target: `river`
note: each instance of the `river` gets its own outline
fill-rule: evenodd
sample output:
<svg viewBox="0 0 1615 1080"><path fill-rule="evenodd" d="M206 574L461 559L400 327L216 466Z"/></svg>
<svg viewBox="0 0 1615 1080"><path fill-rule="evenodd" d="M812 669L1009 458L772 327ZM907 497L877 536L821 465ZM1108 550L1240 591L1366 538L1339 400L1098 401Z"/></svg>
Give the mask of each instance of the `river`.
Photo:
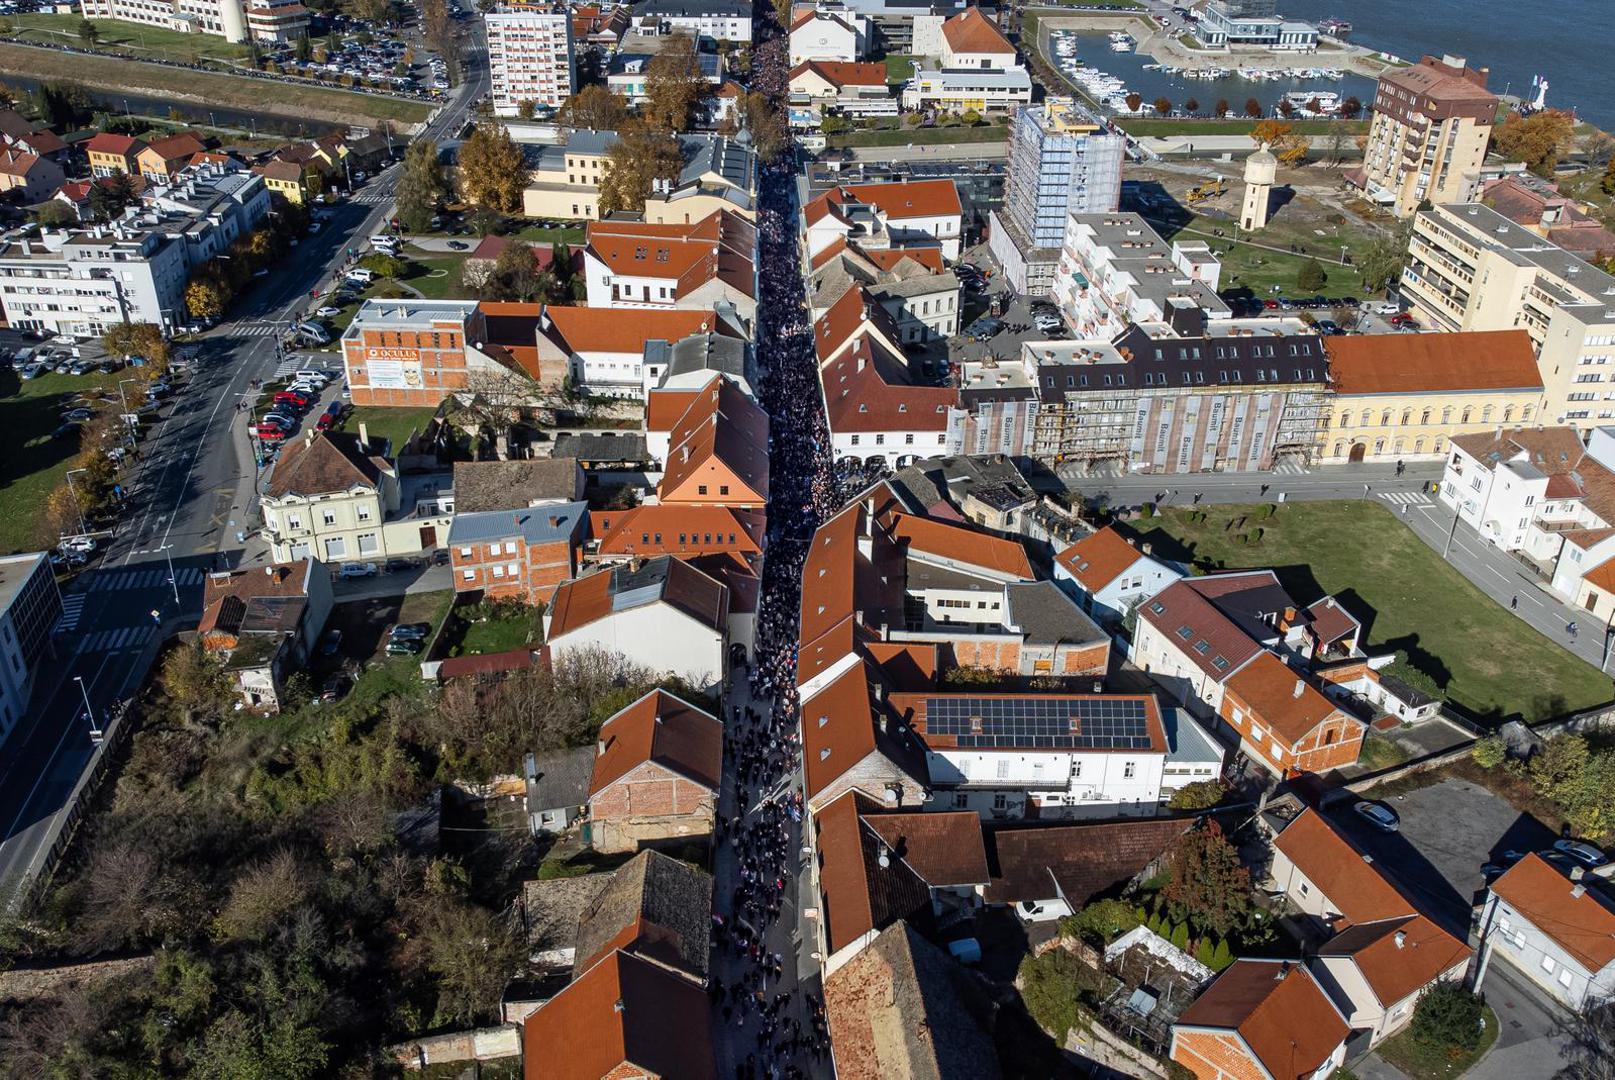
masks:
<svg viewBox="0 0 1615 1080"><path fill-rule="evenodd" d="M242 131L288 136L314 137L336 129L336 125L296 117L211 106L196 102L162 98L89 86L84 88L98 106L114 113L125 113L167 119L176 111L185 122L238 129ZM37 88L39 80L7 75L4 81L20 90L31 91ZM66 75L63 80L71 82L71 75Z"/></svg>
<svg viewBox="0 0 1615 1080"><path fill-rule="evenodd" d="M1546 77L1551 85L1546 99L1549 107L1574 108L1581 117L1607 130L1615 130L1615 89L1610 80L1607 56L1615 6L1608 0L1478 0L1279 0L1280 12L1286 16L1313 21L1336 16L1354 24L1348 41L1416 61L1423 54L1464 56L1472 65L1490 67L1489 89L1531 98L1533 76Z"/></svg>

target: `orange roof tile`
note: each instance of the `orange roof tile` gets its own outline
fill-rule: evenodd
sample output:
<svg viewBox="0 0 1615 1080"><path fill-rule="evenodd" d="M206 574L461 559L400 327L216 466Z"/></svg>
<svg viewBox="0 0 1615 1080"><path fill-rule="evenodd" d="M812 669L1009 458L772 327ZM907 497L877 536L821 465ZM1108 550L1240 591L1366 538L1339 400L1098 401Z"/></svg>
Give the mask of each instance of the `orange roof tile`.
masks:
<svg viewBox="0 0 1615 1080"><path fill-rule="evenodd" d="M1323 338L1336 394L1392 394L1430 392L1474 392L1510 389L1539 390L1543 386L1530 339L1525 330L1512 330L1447 333L1344 335Z"/></svg>
<svg viewBox="0 0 1615 1080"><path fill-rule="evenodd" d="M670 432L701 394L701 390L679 390L653 389L647 403L645 425L647 431L658 432Z"/></svg>
<svg viewBox="0 0 1615 1080"><path fill-rule="evenodd" d="M1284 961L1240 959L1225 972L1179 1016L1176 1027L1237 1031L1267 1074L1277 1080L1300 1080L1311 1075L1331 1056L1351 1032L1348 1024L1306 967Z"/></svg>
<svg viewBox="0 0 1615 1080"><path fill-rule="evenodd" d="M1024 580L1032 580L1034 576L1026 551L1019 543L991 535L966 527L899 512L894 517L892 531L896 539L907 544L909 552L923 552Z"/></svg>
<svg viewBox="0 0 1615 1080"><path fill-rule="evenodd" d="M844 186L842 190L857 200L874 207L885 213L889 220L962 214L962 206L955 181L946 179L901 181Z"/></svg>
<svg viewBox="0 0 1615 1080"><path fill-rule="evenodd" d="M793 81L810 70L835 86L885 86L887 82L887 66L880 62L855 62L811 60L797 64L789 73L789 80Z"/></svg>
<svg viewBox="0 0 1615 1080"><path fill-rule="evenodd" d="M716 316L710 311L680 310L638 310L628 313L615 309L562 306L547 306L541 309L540 324L547 318L549 325L544 331L558 346L572 353L614 352L640 354L648 340L678 341L690 335L712 331L716 326Z"/></svg>
<svg viewBox="0 0 1615 1080"><path fill-rule="evenodd" d="M653 690L612 716L602 726L598 735L599 750L595 759L589 794L592 798L642 764L653 762L713 791L718 789L722 764L723 724L710 714L661 689Z"/></svg>
<svg viewBox="0 0 1615 1080"><path fill-rule="evenodd" d="M754 504L766 500L769 486L768 415L729 379L718 377L699 391L687 410L670 431L670 449L658 489L664 501L679 495L680 489L701 472L718 465L718 480L728 474L748 490L732 492L729 497L737 504Z"/></svg>
<svg viewBox="0 0 1615 1080"><path fill-rule="evenodd" d="M635 556L674 555L680 557L732 552L750 558L760 555L763 526L760 513L725 506L652 504L621 511L600 511L591 513L591 525L599 539L600 555Z"/></svg>
<svg viewBox="0 0 1615 1080"><path fill-rule="evenodd" d="M811 799L876 750L873 706L864 664L858 663L800 705L806 795Z"/></svg>
<svg viewBox="0 0 1615 1080"><path fill-rule="evenodd" d="M954 53L1015 53L1014 47L992 22L985 17L977 7L970 7L963 13L947 20L943 25L943 32L949 47Z"/></svg>
<svg viewBox="0 0 1615 1080"><path fill-rule="evenodd" d="M1258 720L1292 748L1325 721L1337 716L1353 724L1361 723L1342 711L1302 675L1289 667L1278 656L1264 650L1226 681L1227 690L1242 700Z"/></svg>
<svg viewBox="0 0 1615 1080"><path fill-rule="evenodd" d="M1069 545L1056 556L1056 561L1067 569L1078 583L1090 593L1098 592L1145 556L1112 526L1107 526Z"/></svg>
<svg viewBox="0 0 1615 1080"><path fill-rule="evenodd" d="M1347 923L1367 923L1416 913L1416 909L1389 880L1366 861L1362 855L1315 810L1308 808L1288 824L1275 839L1274 844L1323 895Z"/></svg>
<svg viewBox="0 0 1615 1080"><path fill-rule="evenodd" d="M1346 956L1351 958L1381 1005L1388 1008L1410 996L1455 967L1468 961L1471 951L1467 945L1420 913L1409 916L1356 925L1341 932L1318 949L1320 956Z"/></svg>
<svg viewBox="0 0 1615 1080"><path fill-rule="evenodd" d="M821 376L828 426L833 433L872 432L924 432L929 446L940 447L942 443L933 438L947 431L950 409L958 404L957 392L951 387L920 386L909 381L898 360L871 336L863 336L824 367ZM922 446L916 439L916 451Z"/></svg>
<svg viewBox="0 0 1615 1080"><path fill-rule="evenodd" d="M1576 896L1576 884L1533 852L1505 872L1491 887L1492 891L1573 957L1588 971L1597 973L1615 960L1615 910L1589 887Z"/></svg>

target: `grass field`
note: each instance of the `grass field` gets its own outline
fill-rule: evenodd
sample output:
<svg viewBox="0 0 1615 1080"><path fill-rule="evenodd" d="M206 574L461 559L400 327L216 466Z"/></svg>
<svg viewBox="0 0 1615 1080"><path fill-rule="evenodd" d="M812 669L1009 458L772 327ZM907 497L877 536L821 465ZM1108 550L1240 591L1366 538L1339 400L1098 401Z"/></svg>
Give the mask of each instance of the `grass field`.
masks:
<svg viewBox="0 0 1615 1080"><path fill-rule="evenodd" d="M583 245L586 238L586 227L581 225L577 226L557 228L544 228L534 225L530 225L514 232L512 238L535 242L544 242L552 244L562 243L575 247Z"/></svg>
<svg viewBox="0 0 1615 1080"><path fill-rule="evenodd" d="M248 56L247 47L210 34L188 33L109 19L90 20L100 34L95 47L101 51L187 62L205 60L229 62L243 60ZM31 13L8 17L18 31L12 36L17 40L81 46L77 28L81 20L79 15Z"/></svg>
<svg viewBox="0 0 1615 1080"><path fill-rule="evenodd" d="M459 626L452 629L458 632L459 640L450 650L451 656L486 655L516 650L527 644L542 644L542 609L525 605L501 604L480 621L462 621ZM475 607L461 609L458 617L475 619L479 611Z"/></svg>
<svg viewBox="0 0 1615 1080"><path fill-rule="evenodd" d="M887 69L887 82L893 84L906 82L913 77L913 61L917 58L909 54L890 54L885 57L885 62Z"/></svg>
<svg viewBox="0 0 1615 1080"><path fill-rule="evenodd" d="M962 144L971 143L1002 142L1008 138L1008 126L1003 124L985 124L977 127L942 127L851 132L828 137L827 142L830 147L855 147Z"/></svg>
<svg viewBox="0 0 1615 1080"><path fill-rule="evenodd" d="M340 123L386 120L415 123L430 115L431 104L302 84L280 79L239 77L221 73L142 63L114 56L64 55L58 52L9 43L0 43L0 72L40 79L68 77L91 88L170 96L227 107Z"/></svg>
<svg viewBox="0 0 1615 1080"><path fill-rule="evenodd" d="M1404 1031L1381 1044L1377 1051L1378 1055L1414 1080L1452 1080L1463 1075L1481 1058L1497 1039L1500 1030L1498 1019L1492 1009L1486 1007L1483 1011L1484 1028L1475 1051L1452 1056L1439 1047L1429 1047L1415 1040L1410 1031Z"/></svg>
<svg viewBox="0 0 1615 1080"><path fill-rule="evenodd" d="M1208 506L1204 522L1189 521L1190 511L1169 510L1152 521L1134 522L1158 555L1225 568L1272 567L1294 598L1306 605L1331 593L1365 624L1365 647L1370 655L1404 651L1411 665L1431 677L1453 707L1484 723L1520 717L1532 722L1611 700L1611 680L1497 606L1382 507L1365 501L1286 503L1269 519L1256 521L1257 506ZM1260 541L1247 546L1237 538L1259 526L1263 531ZM1229 523L1249 515L1250 521L1229 530Z"/></svg>
<svg viewBox="0 0 1615 1080"><path fill-rule="evenodd" d="M385 438L390 444L389 454L395 454L412 432L421 431L436 413L436 409L429 407L396 407L356 406L350 410L339 428L353 434L358 434L360 422L365 424L368 437L373 444Z"/></svg>
<svg viewBox="0 0 1615 1080"><path fill-rule="evenodd" d="M46 496L61 483L78 446L77 439L53 440L49 435L61 422L61 415L73 399L98 387L111 397L102 407L116 409L116 382L113 376L92 375L80 377L49 374L25 381L8 368L0 370L0 552L9 553L39 550L55 542L55 535L46 535L43 518Z"/></svg>
<svg viewBox="0 0 1615 1080"><path fill-rule="evenodd" d="M1327 276L1321 291L1326 295L1361 294L1361 275L1354 267L1340 264L1342 246L1355 258L1366 250L1373 240L1366 231L1350 222L1334 224L1308 206L1299 203L1277 209L1268 226L1256 234L1244 233L1236 243L1232 220L1193 213L1188 218L1165 222L1146 214L1169 237L1181 236L1209 242L1222 263L1221 287L1225 289L1245 287L1262 296L1269 295L1276 284L1284 293L1298 293L1297 276L1309 258L1317 258ZM1241 188L1236 182L1212 207L1230 213L1237 211ZM1288 248L1293 244L1307 254L1291 254Z"/></svg>
<svg viewBox="0 0 1615 1080"><path fill-rule="evenodd" d="M401 279L430 299L465 299L474 298L474 293L462 285L461 270L464 260L463 256L448 255L412 259L411 272Z"/></svg>

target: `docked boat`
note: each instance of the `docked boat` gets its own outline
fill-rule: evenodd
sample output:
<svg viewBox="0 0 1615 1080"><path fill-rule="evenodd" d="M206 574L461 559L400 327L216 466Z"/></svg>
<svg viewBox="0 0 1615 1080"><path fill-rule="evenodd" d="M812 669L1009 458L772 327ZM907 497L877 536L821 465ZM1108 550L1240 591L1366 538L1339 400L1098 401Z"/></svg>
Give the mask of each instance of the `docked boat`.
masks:
<svg viewBox="0 0 1615 1080"><path fill-rule="evenodd" d="M1344 37L1350 34L1353 28L1351 22L1333 17L1322 21L1318 25L1319 30L1336 37Z"/></svg>
<svg viewBox="0 0 1615 1080"><path fill-rule="evenodd" d="M1287 92L1283 98L1296 112L1306 114L1332 115L1338 112L1341 106L1341 100L1338 94L1328 91L1299 90Z"/></svg>
<svg viewBox="0 0 1615 1080"><path fill-rule="evenodd" d="M1120 52L1132 51L1136 43L1134 38L1126 32L1118 31L1109 34L1109 47L1111 51Z"/></svg>

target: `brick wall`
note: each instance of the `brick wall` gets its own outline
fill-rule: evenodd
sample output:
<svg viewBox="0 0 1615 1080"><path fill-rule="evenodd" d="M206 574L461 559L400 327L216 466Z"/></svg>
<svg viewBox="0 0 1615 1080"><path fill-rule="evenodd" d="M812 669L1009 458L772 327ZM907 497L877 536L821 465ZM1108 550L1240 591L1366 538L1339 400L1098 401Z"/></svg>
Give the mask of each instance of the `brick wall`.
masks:
<svg viewBox="0 0 1615 1080"><path fill-rule="evenodd" d="M1325 721L1298 744L1292 767L1304 772L1321 773L1355 764L1359 757L1365 730L1364 726L1337 715Z"/></svg>
<svg viewBox="0 0 1615 1080"><path fill-rule="evenodd" d="M644 842L677 837L711 835L715 813L715 794L712 790L647 761L593 796L588 802L592 845L602 851L634 850Z"/></svg>
<svg viewBox="0 0 1615 1080"><path fill-rule="evenodd" d="M1019 672L1021 645L1019 638L1006 637L1000 640L955 640L951 645L955 665L963 667L976 667L1009 672Z"/></svg>
<svg viewBox="0 0 1615 1080"><path fill-rule="evenodd" d="M450 391L466 388L468 381L463 335L457 330L444 326L429 330L364 330L358 339L343 339L344 360L353 404L383 406L436 406ZM370 363L373 359L405 361L406 365L419 364L422 385L408 388L374 388L370 386Z"/></svg>
<svg viewBox="0 0 1615 1080"><path fill-rule="evenodd" d="M576 559L571 543L567 540L528 544L514 536L491 541L450 545L450 554L455 592L482 592L488 597L498 599L520 599L530 604L548 603L559 585L570 578ZM505 568L502 576L494 573L494 566ZM516 544L516 551L506 552L506 546ZM461 549L468 547L471 554L465 555Z"/></svg>
<svg viewBox="0 0 1615 1080"><path fill-rule="evenodd" d="M1108 670L1110 646L1109 640L1095 645L1062 647L1057 653L1058 661L1057 665L1062 675L1104 674Z"/></svg>
<svg viewBox="0 0 1615 1080"><path fill-rule="evenodd" d="M1234 1036L1202 1032L1180 1032L1176 1034L1172 1058L1192 1071L1199 1080L1267 1080L1265 1072L1248 1054Z"/></svg>

